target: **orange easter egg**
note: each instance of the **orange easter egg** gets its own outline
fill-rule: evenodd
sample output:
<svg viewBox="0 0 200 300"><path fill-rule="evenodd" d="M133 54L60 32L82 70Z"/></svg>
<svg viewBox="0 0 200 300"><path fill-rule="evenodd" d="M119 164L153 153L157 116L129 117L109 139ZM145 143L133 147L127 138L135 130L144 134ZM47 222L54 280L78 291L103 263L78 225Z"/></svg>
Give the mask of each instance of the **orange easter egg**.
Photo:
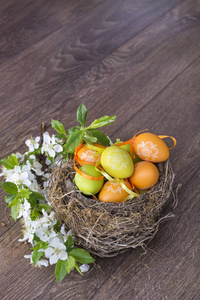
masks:
<svg viewBox="0 0 200 300"><path fill-rule="evenodd" d="M139 158L143 160L157 163L158 162L162 162L168 159L169 155L169 150L165 142L158 136L154 134L150 133L143 133L137 136L136 136L133 147L135 152Z"/></svg>
<svg viewBox="0 0 200 300"><path fill-rule="evenodd" d="M96 151L88 148L88 145L84 145L78 152L79 163L82 167L85 163L86 162L94 164L100 160L100 155L98 155ZM99 144L94 144L94 146L102 148L106 148L105 147Z"/></svg>
<svg viewBox="0 0 200 300"><path fill-rule="evenodd" d="M99 200L103 202L123 202L129 195L122 187L120 183L113 183L109 181L107 181L103 186L99 194ZM124 180L124 184L131 190L132 190L130 183L129 184L128 180Z"/></svg>
<svg viewBox="0 0 200 300"><path fill-rule="evenodd" d="M135 168L133 173L129 180L133 186L134 185L137 189L141 189L144 190L148 189L157 183L159 177L159 173L158 169L153 163L145 161L142 161L135 164Z"/></svg>

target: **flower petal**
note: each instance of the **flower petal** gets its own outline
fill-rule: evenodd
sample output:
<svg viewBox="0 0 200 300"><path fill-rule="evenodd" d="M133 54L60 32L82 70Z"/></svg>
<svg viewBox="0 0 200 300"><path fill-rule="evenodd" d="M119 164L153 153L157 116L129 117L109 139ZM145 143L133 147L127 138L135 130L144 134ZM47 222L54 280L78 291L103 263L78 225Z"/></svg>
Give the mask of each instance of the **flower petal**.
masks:
<svg viewBox="0 0 200 300"><path fill-rule="evenodd" d="M58 248L57 247L60 242L60 239L58 237L54 237L53 240L48 244L52 247Z"/></svg>
<svg viewBox="0 0 200 300"><path fill-rule="evenodd" d="M54 146L54 148L55 152L59 153L63 151L63 147L60 145L58 144Z"/></svg>
<svg viewBox="0 0 200 300"><path fill-rule="evenodd" d="M62 250L66 250L66 247L63 243L59 242L56 247L57 249Z"/></svg>
<svg viewBox="0 0 200 300"><path fill-rule="evenodd" d="M38 143L40 140L40 136L38 136L35 138L35 142Z"/></svg>
<svg viewBox="0 0 200 300"><path fill-rule="evenodd" d="M58 256L56 256L55 254L51 256L50 259L50 264L53 265L51 264L56 264L58 260Z"/></svg>
<svg viewBox="0 0 200 300"><path fill-rule="evenodd" d="M50 149L49 152L49 156L54 158L55 156L55 151L52 149Z"/></svg>
<svg viewBox="0 0 200 300"><path fill-rule="evenodd" d="M53 248L52 247L48 247L45 251L45 255L47 258L51 257L51 256L54 252Z"/></svg>
<svg viewBox="0 0 200 300"><path fill-rule="evenodd" d="M62 260L66 260L68 257L68 255L66 251L61 251L58 256L59 259Z"/></svg>
<svg viewBox="0 0 200 300"><path fill-rule="evenodd" d="M80 267L81 272L83 272L83 273L88 271L90 268L91 267L87 264L82 264Z"/></svg>

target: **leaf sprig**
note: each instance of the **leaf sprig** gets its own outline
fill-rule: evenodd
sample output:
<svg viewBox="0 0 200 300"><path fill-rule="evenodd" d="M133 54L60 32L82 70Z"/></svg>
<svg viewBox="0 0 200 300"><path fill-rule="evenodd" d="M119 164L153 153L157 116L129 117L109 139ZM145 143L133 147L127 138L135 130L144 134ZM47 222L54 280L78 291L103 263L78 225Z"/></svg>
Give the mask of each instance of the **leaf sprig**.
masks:
<svg viewBox="0 0 200 300"><path fill-rule="evenodd" d="M81 126L72 127L72 128L68 130L68 135L62 123L58 121L52 119L52 126L58 133L57 137L65 139L65 143L63 147L64 148L63 155L73 154L76 148L84 141L89 144L94 143L99 143L105 146L110 145L110 139L101 131L96 129L98 128L106 126L110 124L115 120L116 116L105 116L95 120L87 127L85 127L86 122L87 118L87 110L85 105L81 104L77 110L77 120Z"/></svg>

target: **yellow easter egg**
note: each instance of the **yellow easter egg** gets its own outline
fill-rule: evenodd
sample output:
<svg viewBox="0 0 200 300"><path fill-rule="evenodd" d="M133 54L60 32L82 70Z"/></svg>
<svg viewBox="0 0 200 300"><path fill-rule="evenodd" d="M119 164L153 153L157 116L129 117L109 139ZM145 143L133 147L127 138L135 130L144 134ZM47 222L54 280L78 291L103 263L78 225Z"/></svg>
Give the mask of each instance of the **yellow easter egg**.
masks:
<svg viewBox="0 0 200 300"><path fill-rule="evenodd" d="M99 200L102 202L123 202L129 195L122 187L120 183L113 183L109 181L107 181L103 186L99 194ZM126 180L125 178L124 183L130 190L132 190L131 186L127 179Z"/></svg>
<svg viewBox="0 0 200 300"><path fill-rule="evenodd" d="M158 169L153 163L145 161L142 161L135 164L135 168L133 173L131 177L129 179L130 183L138 189L145 190L150 188L157 183L159 177L159 173Z"/></svg>
<svg viewBox="0 0 200 300"><path fill-rule="evenodd" d="M132 159L129 153L120 147L114 146L110 146L103 151L101 155L101 164L105 171L110 175L114 177L121 178L127 178L131 176L134 168Z"/></svg>
<svg viewBox="0 0 200 300"><path fill-rule="evenodd" d="M136 137L134 143L134 150L136 154L139 158L143 160L157 163L158 162L162 162L168 159L169 155L169 150L166 144L161 138L154 134L150 133L143 133L137 136Z"/></svg>

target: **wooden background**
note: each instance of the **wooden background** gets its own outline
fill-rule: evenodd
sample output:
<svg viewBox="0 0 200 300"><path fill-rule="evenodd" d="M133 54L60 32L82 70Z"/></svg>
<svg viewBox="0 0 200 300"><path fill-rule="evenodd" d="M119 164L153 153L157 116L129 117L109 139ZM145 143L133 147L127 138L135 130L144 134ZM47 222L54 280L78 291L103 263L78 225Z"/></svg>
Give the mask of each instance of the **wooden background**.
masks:
<svg viewBox="0 0 200 300"><path fill-rule="evenodd" d="M53 133L50 124L52 118L59 120L68 128L76 125L75 117L77 108L82 102L88 109L88 123L95 119L104 115L118 115L115 122L103 131L113 138L129 139L138 131L146 128L155 133L175 136L178 145L171 151L171 160L176 176L174 187L174 193L179 183L182 185L178 192L179 204L174 210L172 195L166 211L175 214L174 218L161 224L159 232L148 246L148 253L144 255L141 249L130 250L118 257L102 259L97 257L95 267L82 277L75 270L61 282L55 283L54 266L38 269L31 266L23 256L30 253L28 245L17 242L21 236L21 226L19 220L15 223L11 218L9 208L5 215L4 191L0 192L0 234L1 238L0 249L0 298L8 300L35 299L63 299L102 300L106 299L139 300L200 300L200 243L199 220L200 210L199 187L199 158L200 58L200 0L195 0L21 0L0 1L0 159L15 151L26 152L25 140L40 133L40 122L45 122L48 131Z"/></svg>

